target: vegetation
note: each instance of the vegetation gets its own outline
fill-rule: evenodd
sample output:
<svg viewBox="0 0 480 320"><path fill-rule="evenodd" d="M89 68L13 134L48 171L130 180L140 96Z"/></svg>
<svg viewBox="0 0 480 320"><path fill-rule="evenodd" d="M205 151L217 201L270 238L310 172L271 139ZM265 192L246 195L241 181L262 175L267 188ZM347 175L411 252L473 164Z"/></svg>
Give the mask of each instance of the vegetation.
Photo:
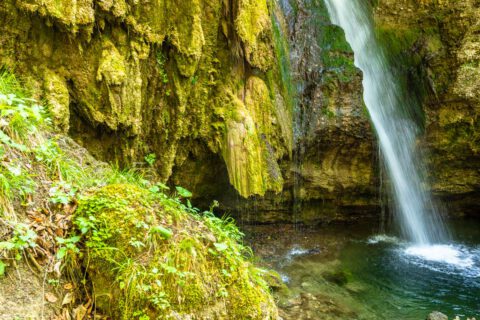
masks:
<svg viewBox="0 0 480 320"><path fill-rule="evenodd" d="M188 315L195 319L222 317L234 319L255 319L276 318L276 308L264 278L266 271L253 266L251 250L241 244L242 235L231 218L218 219L212 212L217 203L205 212L193 207L189 199L193 194L180 186L172 192L164 183L146 180L140 171L120 171L79 154L78 146L69 147L70 142L52 132L47 111L30 98L10 73L4 71L0 76L0 142L0 207L0 278L22 259L40 269L47 260L61 266L62 275L59 280L50 275L49 283L58 283L62 277L80 284L94 297L97 309L116 319L166 319ZM155 154L149 154L144 159L151 167L155 162ZM52 232L44 232L52 227L48 220L57 221Z"/></svg>

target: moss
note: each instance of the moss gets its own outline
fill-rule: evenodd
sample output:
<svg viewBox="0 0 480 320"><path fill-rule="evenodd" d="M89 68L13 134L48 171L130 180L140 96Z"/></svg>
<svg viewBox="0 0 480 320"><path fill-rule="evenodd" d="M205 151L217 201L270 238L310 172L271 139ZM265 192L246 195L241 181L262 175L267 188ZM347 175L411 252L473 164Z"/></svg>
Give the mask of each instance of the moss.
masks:
<svg viewBox="0 0 480 320"><path fill-rule="evenodd" d="M68 132L69 128L70 114L69 108L70 102L70 98L66 80L61 77L57 74L47 70L44 76L44 84L45 99L49 106L50 113L52 114L53 125L61 131L64 132Z"/></svg>
<svg viewBox="0 0 480 320"><path fill-rule="evenodd" d="M213 217L201 217L187 212L187 208L178 200L128 184L118 184L105 187L80 200L76 218L77 225L85 234L85 245L87 256L84 260L95 290L95 299L98 307L117 319L132 319L144 315L158 319L167 319L180 316L195 319L208 319L218 317L234 319L276 319L276 309L266 284L262 279L262 270L256 268L244 256L246 249L237 243L241 236L232 224Z"/></svg>
<svg viewBox="0 0 480 320"><path fill-rule="evenodd" d="M89 28L93 27L94 19L93 0L21 0L17 2L18 6L32 12L36 12L43 16L51 17L67 28L76 33L80 27L88 26Z"/></svg>
<svg viewBox="0 0 480 320"><path fill-rule="evenodd" d="M99 67L97 71L97 81L105 81L107 85L121 85L126 79L126 71L125 60L111 41L105 40L103 44L103 48Z"/></svg>
<svg viewBox="0 0 480 320"><path fill-rule="evenodd" d="M276 111L267 86L262 79L252 76L247 81L245 88L245 102L241 101L232 93L227 91L226 95L229 99L227 107L217 109L217 113L226 120L224 140L222 147L222 154L226 164L231 183L243 197L254 195L264 195L267 190L279 192L283 186L283 179L280 169L276 160L288 152L284 145L275 141L281 141L282 131L280 124L276 123Z"/></svg>
<svg viewBox="0 0 480 320"><path fill-rule="evenodd" d="M273 28L273 38L275 50L277 68L272 70L267 73L266 78L272 100L275 106L276 113L279 124L288 149L288 153L290 157L292 156L293 144L293 131L292 127L294 110L296 102L296 91L292 77L292 72L290 62L290 52L288 42L285 36L286 30L281 29L283 24L280 21L284 13L278 12L279 8L275 7L271 14L271 21Z"/></svg>
<svg viewBox="0 0 480 320"><path fill-rule="evenodd" d="M380 26L376 28L376 35L380 43L382 43L388 52L390 57L391 56L394 58L399 56L406 50L412 47L413 45L422 35L421 30L415 30L407 27L405 28L400 28L397 26Z"/></svg>
<svg viewBox="0 0 480 320"><path fill-rule="evenodd" d="M174 30L171 34L171 40L178 50L180 54L175 56L180 73L185 77L189 77L193 76L196 70L203 51L203 46L205 45L205 41L202 24L202 17L201 4L200 0L196 0L192 1L179 3L171 6L171 14L177 18L173 23Z"/></svg>
<svg viewBox="0 0 480 320"><path fill-rule="evenodd" d="M407 112L413 115L420 128L424 128L425 122L424 110L420 107L428 90L428 82L423 63L422 57L417 50L414 49L418 42L424 41L423 31L419 29L397 26L399 25L379 25L376 29L376 35L381 46L388 60L391 67L391 71L402 89L401 92L408 93L403 95L402 100L407 101L404 105L406 106Z"/></svg>
<svg viewBox="0 0 480 320"><path fill-rule="evenodd" d="M245 45L245 54L247 59L252 65L265 71L271 68L273 61L273 48L271 44L271 29L269 9L266 0L240 0L238 5L239 7L235 23L236 30Z"/></svg>

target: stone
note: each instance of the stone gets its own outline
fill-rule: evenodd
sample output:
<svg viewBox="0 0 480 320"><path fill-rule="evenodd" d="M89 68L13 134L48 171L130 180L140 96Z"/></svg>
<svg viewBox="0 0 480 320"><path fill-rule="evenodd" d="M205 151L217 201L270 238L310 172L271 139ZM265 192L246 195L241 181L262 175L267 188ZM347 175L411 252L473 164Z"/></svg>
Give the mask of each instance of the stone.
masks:
<svg viewBox="0 0 480 320"><path fill-rule="evenodd" d="M448 317L444 314L440 312L436 311L434 311L427 316L426 320L448 320Z"/></svg>

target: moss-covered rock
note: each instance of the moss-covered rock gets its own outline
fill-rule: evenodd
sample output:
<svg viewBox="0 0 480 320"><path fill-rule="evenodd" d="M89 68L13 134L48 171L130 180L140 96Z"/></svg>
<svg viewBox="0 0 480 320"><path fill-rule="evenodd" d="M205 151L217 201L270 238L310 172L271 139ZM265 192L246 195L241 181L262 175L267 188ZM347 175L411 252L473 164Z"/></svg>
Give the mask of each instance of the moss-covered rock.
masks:
<svg viewBox="0 0 480 320"><path fill-rule="evenodd" d="M269 10L267 4L267 0L240 0L238 6L238 15L235 21L235 26L239 36L242 40L245 46L245 52L247 60L254 66L259 68L264 71L265 71L271 68L273 61L273 49L271 37L272 28Z"/></svg>
<svg viewBox="0 0 480 320"><path fill-rule="evenodd" d="M69 130L70 114L69 106L70 102L70 97L66 80L57 74L47 70L44 74L44 86L45 98L50 108L49 109L53 116L54 126L61 131L66 133Z"/></svg>
<svg viewBox="0 0 480 320"><path fill-rule="evenodd" d="M241 236L232 223L210 216L203 216L187 212L188 208L178 200L128 184L118 184L105 187L81 199L76 216L76 225L84 233L86 253L84 262L92 282L97 307L117 319L133 319L147 316L151 319L174 319L178 318L205 319L277 319L277 311L266 283L262 278L265 271L258 269L245 258L246 248L237 243Z"/></svg>

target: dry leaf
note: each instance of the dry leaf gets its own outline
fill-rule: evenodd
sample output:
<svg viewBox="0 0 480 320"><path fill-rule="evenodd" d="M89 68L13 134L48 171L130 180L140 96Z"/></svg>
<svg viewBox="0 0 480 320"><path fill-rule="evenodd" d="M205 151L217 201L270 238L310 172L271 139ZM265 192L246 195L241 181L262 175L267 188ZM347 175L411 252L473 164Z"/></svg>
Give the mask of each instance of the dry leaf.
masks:
<svg viewBox="0 0 480 320"><path fill-rule="evenodd" d="M56 303L58 300L58 298L52 293L48 292L46 293L45 294L45 298L48 302L52 303Z"/></svg>
<svg viewBox="0 0 480 320"><path fill-rule="evenodd" d="M58 261L54 266L54 270L58 277L62 276L61 275L61 270L60 272L61 266L62 261Z"/></svg>
<svg viewBox="0 0 480 320"><path fill-rule="evenodd" d="M68 293L64 296L62 303L62 307L64 305L67 305L73 302L74 298L74 297L73 293L70 292Z"/></svg>
<svg viewBox="0 0 480 320"><path fill-rule="evenodd" d="M74 313L75 320L83 320L85 317L87 313L87 308L85 306L81 305L79 306L73 310L73 315Z"/></svg>

